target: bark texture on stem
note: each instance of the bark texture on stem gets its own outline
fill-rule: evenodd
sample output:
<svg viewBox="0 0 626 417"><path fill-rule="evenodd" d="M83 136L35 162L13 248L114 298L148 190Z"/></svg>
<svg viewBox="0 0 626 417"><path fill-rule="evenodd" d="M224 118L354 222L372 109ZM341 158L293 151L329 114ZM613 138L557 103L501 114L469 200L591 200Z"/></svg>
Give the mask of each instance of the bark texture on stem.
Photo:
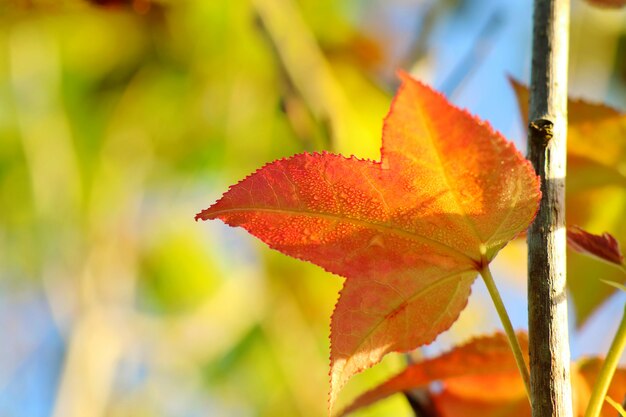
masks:
<svg viewBox="0 0 626 417"><path fill-rule="evenodd" d="M565 253L566 241L564 195L565 188L567 109L567 75L569 12L569 0L535 0L533 22L533 49L530 92L529 133L529 157L541 179L541 188L543 195L538 216L528 232L529 264L528 296L529 300L529 328L532 410L533 417L572 417L572 400L570 380L570 359L567 318L567 303L565 283L566 275Z"/></svg>

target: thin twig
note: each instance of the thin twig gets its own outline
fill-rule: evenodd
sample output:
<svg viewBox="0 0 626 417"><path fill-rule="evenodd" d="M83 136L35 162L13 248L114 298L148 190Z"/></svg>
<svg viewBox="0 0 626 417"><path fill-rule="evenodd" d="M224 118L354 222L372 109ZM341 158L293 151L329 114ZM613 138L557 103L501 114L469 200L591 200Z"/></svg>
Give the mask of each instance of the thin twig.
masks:
<svg viewBox="0 0 626 417"><path fill-rule="evenodd" d="M297 89L289 75L289 72L281 58L278 47L260 15L255 14L255 23L262 38L268 46L275 61L280 85L281 99L280 107L285 114L293 133L294 137L300 141L304 150L309 151L313 151L319 148L326 149L332 149L332 141L330 135L329 119L325 118L320 118L314 121L314 116L311 111L311 107ZM318 143L317 136L320 136L316 130L315 121L320 125L321 129L318 129L321 133L323 143Z"/></svg>
<svg viewBox="0 0 626 417"><path fill-rule="evenodd" d="M252 0L253 11L258 15L279 56L292 84L306 103L310 110L317 120L328 121L328 125L333 149L341 151L351 139L365 133L360 125L355 122L355 114L339 82L334 75L312 32L308 28L296 3L292 0Z"/></svg>
<svg viewBox="0 0 626 417"><path fill-rule="evenodd" d="M488 18L468 52L457 62L452 71L446 78L439 89L448 97L452 97L463 84L481 65L492 48L495 40L504 22L504 14L501 8L497 8Z"/></svg>
<svg viewBox="0 0 626 417"><path fill-rule="evenodd" d="M405 68L411 73L428 57L430 50L429 42L433 31L449 9L455 7L458 1L454 0L433 0L426 4L422 5L421 20L420 25L413 35L409 50L402 59L400 63L400 67ZM397 77L394 77L392 84L394 91L398 86L396 83Z"/></svg>

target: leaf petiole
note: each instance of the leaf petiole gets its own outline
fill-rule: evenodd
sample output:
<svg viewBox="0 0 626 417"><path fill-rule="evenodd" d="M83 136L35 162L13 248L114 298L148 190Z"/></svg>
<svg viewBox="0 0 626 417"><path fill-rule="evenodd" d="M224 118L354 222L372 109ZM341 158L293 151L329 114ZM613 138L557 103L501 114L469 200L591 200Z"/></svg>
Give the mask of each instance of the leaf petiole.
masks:
<svg viewBox="0 0 626 417"><path fill-rule="evenodd" d="M615 336L610 347L593 389L590 400L585 413L585 417L599 417L604 400L623 351L626 347L626 305L625 307L624 314Z"/></svg>
<svg viewBox="0 0 626 417"><path fill-rule="evenodd" d="M517 365L524 383L528 399L531 401L530 378L528 368L525 362L523 353L507 312L499 293L492 275L491 275L488 265L480 270L480 274L482 277L488 290L500 319L505 331Z"/></svg>
<svg viewBox="0 0 626 417"><path fill-rule="evenodd" d="M618 410L619 415L623 417L626 417L626 409L625 411L621 404L618 403L608 396L607 395L606 400L617 412Z"/></svg>

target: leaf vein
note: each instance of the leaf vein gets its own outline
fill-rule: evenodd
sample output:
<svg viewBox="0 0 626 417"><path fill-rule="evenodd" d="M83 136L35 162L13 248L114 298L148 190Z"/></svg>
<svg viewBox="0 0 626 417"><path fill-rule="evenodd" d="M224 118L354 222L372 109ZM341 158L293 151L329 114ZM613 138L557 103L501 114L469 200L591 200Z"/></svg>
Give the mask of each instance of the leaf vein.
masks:
<svg viewBox="0 0 626 417"><path fill-rule="evenodd" d="M347 216L339 216L334 214L317 212L306 210L262 208L258 207L244 207L240 206L238 207L211 211L211 217L214 218L222 214L226 214L236 212L260 212L284 214L299 215L307 215L313 217L319 217L335 221L339 221L343 220L355 224L373 228L383 232L389 232L406 238L410 240L416 241L436 247L445 252L456 257L471 262L473 267L478 263L480 263L480 259L476 259L471 255L466 253L446 244L433 239L411 231L402 229L396 226L391 224L360 219Z"/></svg>
<svg viewBox="0 0 626 417"><path fill-rule="evenodd" d="M435 129L432 127L430 122L423 112L418 112L425 128L428 133L428 138L432 146L446 186L451 194L454 201L462 215L462 217L478 239L482 240L475 225L469 217L464 207L461 203L459 199L455 188L452 187L450 177L443 162L441 152L436 143L435 137L439 137L435 134Z"/></svg>

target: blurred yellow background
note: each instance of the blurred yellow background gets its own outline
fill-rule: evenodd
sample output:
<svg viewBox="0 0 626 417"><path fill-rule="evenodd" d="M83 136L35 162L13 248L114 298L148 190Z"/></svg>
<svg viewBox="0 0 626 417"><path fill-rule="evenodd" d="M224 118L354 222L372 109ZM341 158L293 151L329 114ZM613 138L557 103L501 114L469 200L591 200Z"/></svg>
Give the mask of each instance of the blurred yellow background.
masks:
<svg viewBox="0 0 626 417"><path fill-rule="evenodd" d="M377 159L382 125L396 84L395 70L401 66L445 92L455 102L488 119L523 148L523 133L506 73L527 80L530 36L530 6L527 1L397 0L182 0L158 1L0 0L0 416L112 417L165 416L325 416L328 385L328 324L342 279L274 252L245 234L216 222L194 223L193 215L214 202L226 188L269 161L303 151L326 150ZM587 36L573 34L572 78L580 80L578 92L599 99L608 98L624 108L623 79L616 80L616 50L622 47L624 13L606 14L577 3L573 20L595 29ZM482 304L480 287L469 311L447 339L453 340L496 327L490 305ZM512 279L504 287L505 299L523 298L524 251L516 246L496 271ZM343 396L350 398L403 366L402 356L392 356L350 384ZM405 400L399 396L359 414L364 416L411 415ZM525 314L518 300L515 324L524 327Z"/></svg>

